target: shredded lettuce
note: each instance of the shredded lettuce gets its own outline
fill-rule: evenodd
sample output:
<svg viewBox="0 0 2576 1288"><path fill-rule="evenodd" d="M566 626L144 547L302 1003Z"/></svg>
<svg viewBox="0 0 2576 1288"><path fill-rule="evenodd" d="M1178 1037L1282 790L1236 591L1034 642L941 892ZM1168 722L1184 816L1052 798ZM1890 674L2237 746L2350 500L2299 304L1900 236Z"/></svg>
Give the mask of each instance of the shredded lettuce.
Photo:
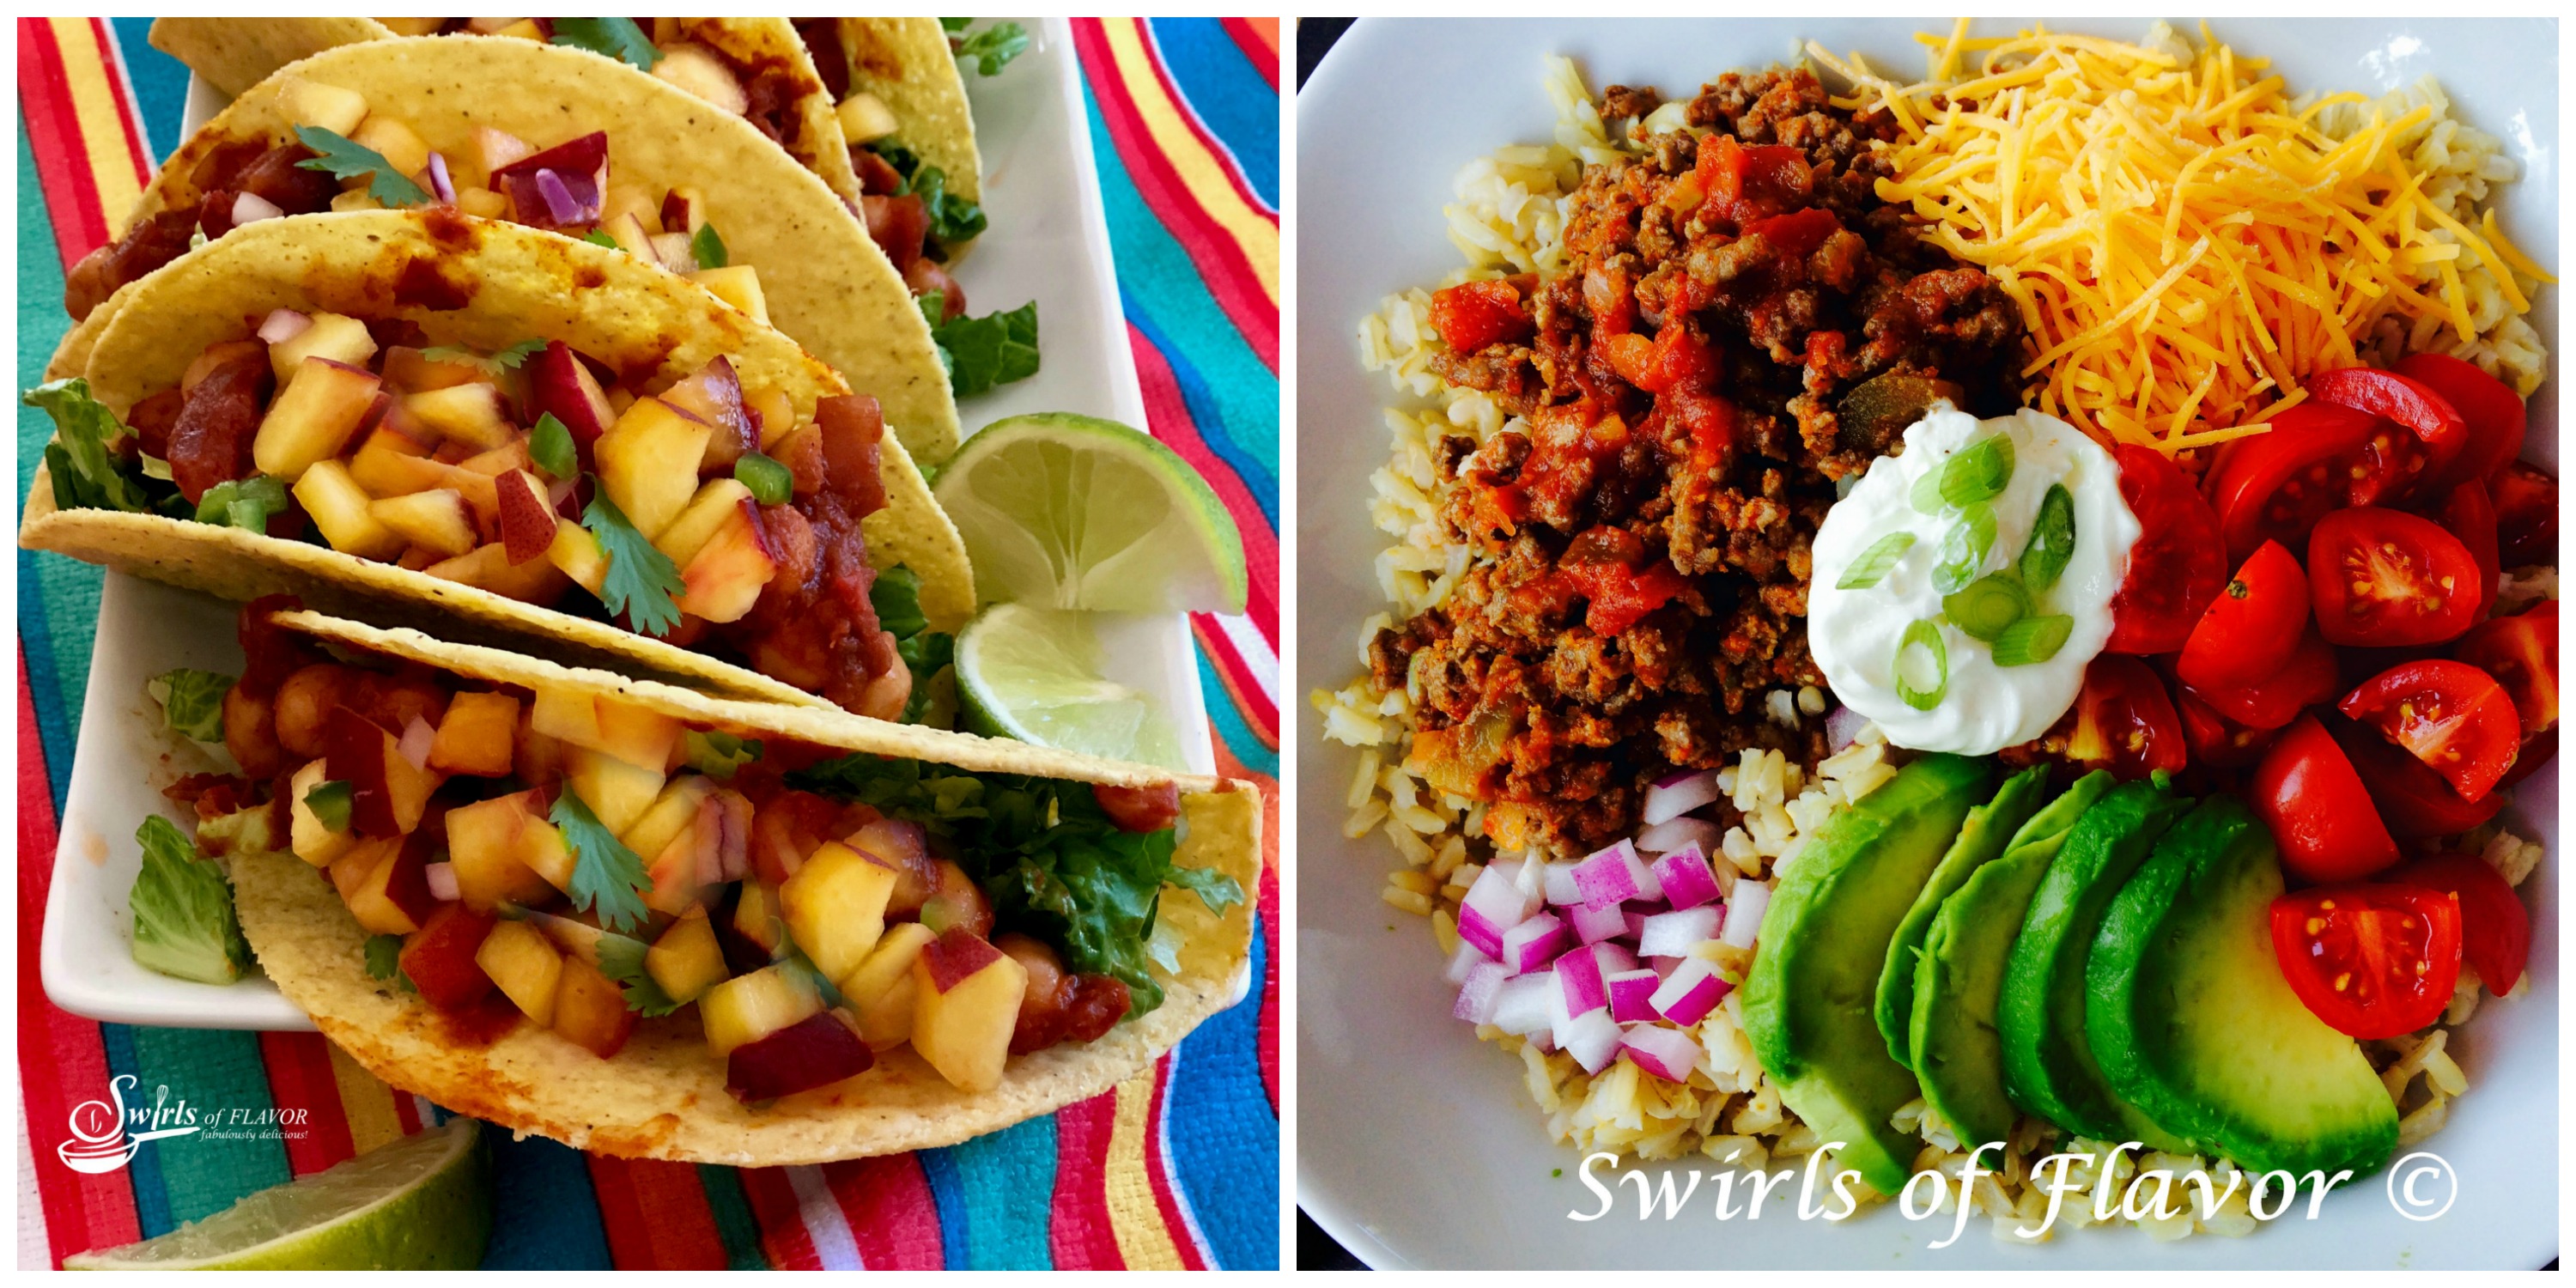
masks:
<svg viewBox="0 0 2576 1288"><path fill-rule="evenodd" d="M115 448L132 434L113 412L93 397L85 379L77 378L47 383L23 394L22 403L45 411L57 427L55 438L43 449L58 509L105 509L149 513L156 509L137 459L130 453L121 457Z"/></svg>
<svg viewBox="0 0 2576 1288"><path fill-rule="evenodd" d="M747 739L725 732L688 730L685 736L685 762L688 767L719 780L731 780L741 766L760 759L764 749L760 739Z"/></svg>
<svg viewBox="0 0 2576 1288"><path fill-rule="evenodd" d="M198 742L219 743L224 740L223 703L236 679L229 675L180 667L153 679L148 689L163 707L166 726Z"/></svg>
<svg viewBox="0 0 2576 1288"><path fill-rule="evenodd" d="M220 867L201 853L170 819L155 815L146 819L135 835L142 848L142 868L128 896L133 920L132 952L137 963L162 974L218 985L236 982L250 969L253 957L238 925L229 886Z"/></svg>
<svg viewBox="0 0 2576 1288"><path fill-rule="evenodd" d="M985 77L995 77L1010 62L1030 47L1031 41L1024 27L1017 22L1003 22L971 35L958 36L973 19L942 18L943 27L951 34L952 52L959 58L973 60L979 74Z"/></svg>
<svg viewBox="0 0 2576 1288"><path fill-rule="evenodd" d="M1037 312L1035 300L1009 311L943 321L944 292L934 291L923 294L917 302L929 326L956 396L972 396L1036 374L1040 367Z"/></svg>
<svg viewBox="0 0 2576 1288"><path fill-rule="evenodd" d="M953 662L954 636L931 629L919 605L919 578L908 566L898 565L877 575L870 596L881 626L897 638L897 651L912 676L912 690L901 718L904 723L918 723L931 700L933 678Z"/></svg>

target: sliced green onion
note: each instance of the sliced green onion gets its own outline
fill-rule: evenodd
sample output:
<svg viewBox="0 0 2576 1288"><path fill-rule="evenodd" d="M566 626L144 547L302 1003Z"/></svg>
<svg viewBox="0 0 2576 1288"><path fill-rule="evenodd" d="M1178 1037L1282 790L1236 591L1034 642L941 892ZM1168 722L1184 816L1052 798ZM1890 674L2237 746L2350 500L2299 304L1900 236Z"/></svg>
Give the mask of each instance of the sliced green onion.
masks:
<svg viewBox="0 0 2576 1288"><path fill-rule="evenodd" d="M1926 471L1912 486L1909 497L1912 508L1921 514L1936 515L1944 508L1941 496L1941 480L1944 470L1936 468Z"/></svg>
<svg viewBox="0 0 2576 1288"><path fill-rule="evenodd" d="M547 475L558 480L570 480L578 471L578 455L568 427L550 412L542 413L531 433L528 446L532 462Z"/></svg>
<svg viewBox="0 0 2576 1288"><path fill-rule="evenodd" d="M352 784L345 780L330 780L318 784L305 794L304 805L326 829L336 832L344 831L349 827L354 795Z"/></svg>
<svg viewBox="0 0 2576 1288"><path fill-rule="evenodd" d="M1918 538L1910 531L1897 531L1884 536L1874 543L1851 564L1836 583L1836 589L1864 589L1877 585L1912 547Z"/></svg>
<svg viewBox="0 0 2576 1288"><path fill-rule="evenodd" d="M1991 504L1976 503L1960 515L1960 521L1945 534L1933 576L1934 589L1944 595L1959 591L1978 578L1995 541L1997 524Z"/></svg>
<svg viewBox="0 0 2576 1288"><path fill-rule="evenodd" d="M1939 496L1949 505L1962 508L2000 496L2008 485L2016 465L2015 451L2009 434L1997 433L1977 442L1950 458L1940 471Z"/></svg>
<svg viewBox="0 0 2576 1288"><path fill-rule="evenodd" d="M1946 692L1949 677L1945 645L1936 624L1931 619L1919 619L1908 625L1901 639L1893 664L1894 684L1899 697L1915 710L1929 710L1939 704ZM1928 689L1915 685L1909 677L1909 655L1919 648L1928 656L1928 664L1937 674L1936 680Z"/></svg>
<svg viewBox="0 0 2576 1288"><path fill-rule="evenodd" d="M1980 578L1959 591L1946 596L1942 602L1944 615L1966 635L1992 643L2003 631L2029 614L2030 600L2019 580L2008 572L1998 572Z"/></svg>
<svg viewBox="0 0 2576 1288"><path fill-rule="evenodd" d="M792 471L785 465L755 450L746 452L736 461L734 477L748 487L756 501L764 505L783 505L790 500L794 481Z"/></svg>
<svg viewBox="0 0 2576 1288"><path fill-rule="evenodd" d="M2023 618L2006 627L1992 642L1992 657L1997 666L2016 666L2046 662L2056 655L2070 637L2073 622L2070 615L2048 615Z"/></svg>
<svg viewBox="0 0 2576 1288"><path fill-rule="evenodd" d="M2063 484L2052 484L2044 496L2028 542L2017 563L2021 579L2033 595L2043 595L2054 586L2070 560L2075 546L2076 534L2071 495Z"/></svg>

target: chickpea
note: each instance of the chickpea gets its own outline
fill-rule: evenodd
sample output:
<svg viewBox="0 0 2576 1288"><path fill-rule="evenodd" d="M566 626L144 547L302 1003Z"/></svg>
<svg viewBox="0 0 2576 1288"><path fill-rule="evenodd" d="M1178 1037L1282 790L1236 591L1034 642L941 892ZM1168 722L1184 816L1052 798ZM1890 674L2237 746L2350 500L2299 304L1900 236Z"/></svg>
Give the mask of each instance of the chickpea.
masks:
<svg viewBox="0 0 2576 1288"><path fill-rule="evenodd" d="M914 679L905 663L898 657L887 672L872 679L862 691L857 714L889 721L900 721L911 696Z"/></svg>
<svg viewBox="0 0 2576 1288"><path fill-rule="evenodd" d="M330 713L347 700L352 672L341 665L325 663L305 666L291 673L279 688L275 700L276 739L287 751L307 759L326 754Z"/></svg>
<svg viewBox="0 0 2576 1288"><path fill-rule="evenodd" d="M223 705L225 743L244 776L256 780L270 779L285 769L285 750L280 747L275 728L274 709L270 703L246 694L242 685L236 684L227 692Z"/></svg>
<svg viewBox="0 0 2576 1288"><path fill-rule="evenodd" d="M392 676L361 672L349 704L399 736L416 716L435 728L442 720L449 696L425 668L409 668Z"/></svg>

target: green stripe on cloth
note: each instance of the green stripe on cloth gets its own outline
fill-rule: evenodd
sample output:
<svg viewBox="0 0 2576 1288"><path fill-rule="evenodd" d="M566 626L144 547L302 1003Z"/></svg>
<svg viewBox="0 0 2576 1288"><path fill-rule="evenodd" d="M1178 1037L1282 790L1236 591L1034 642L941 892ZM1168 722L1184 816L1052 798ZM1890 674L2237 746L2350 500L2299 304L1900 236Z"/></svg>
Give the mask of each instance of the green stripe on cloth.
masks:
<svg viewBox="0 0 2576 1288"><path fill-rule="evenodd" d="M769 1270L762 1248L759 1225L734 1168L701 1163L697 1169L727 1260L727 1268L733 1270Z"/></svg>
<svg viewBox="0 0 2576 1288"><path fill-rule="evenodd" d="M20 556L20 631L57 811L62 807L72 767L74 742L96 629L98 597L104 574L97 568L58 556L21 551ZM70 323L62 308L63 275L43 192L23 120L19 126L17 259L18 267L19 388L31 388L42 382L43 369ZM53 426L41 410L19 407L17 495L26 497Z"/></svg>

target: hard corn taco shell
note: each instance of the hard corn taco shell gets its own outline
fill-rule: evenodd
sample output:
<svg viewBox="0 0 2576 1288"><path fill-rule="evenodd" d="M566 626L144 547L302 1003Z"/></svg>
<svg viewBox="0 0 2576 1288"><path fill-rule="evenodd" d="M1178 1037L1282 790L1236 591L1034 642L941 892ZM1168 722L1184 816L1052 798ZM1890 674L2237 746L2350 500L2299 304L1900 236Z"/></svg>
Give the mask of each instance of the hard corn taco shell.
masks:
<svg viewBox="0 0 2576 1288"><path fill-rule="evenodd" d="M843 18L838 21L843 50L850 63L850 89L869 92L885 103L900 124L892 139L911 149L925 164L937 166L946 176L949 191L980 202L980 164L964 82L945 30L935 18Z"/></svg>
<svg viewBox="0 0 2576 1288"><path fill-rule="evenodd" d="M660 193L682 186L700 193L732 263L756 269L770 322L881 403L887 423L917 458L937 462L953 454L960 434L953 394L929 330L902 277L832 190L797 165L749 123L628 65L580 49L509 38L420 37L366 41L328 49L253 84L170 157L138 202L129 225L166 209L187 209L204 198L194 176L201 162L229 143L294 143L287 98L299 81L344 88L364 96L369 112L407 124L429 148L479 179L477 127L501 130L542 149L597 129L608 131L611 183ZM105 314L121 307L123 290L67 336L53 367L77 375ZM223 30L266 25L231 21Z"/></svg>
<svg viewBox="0 0 2576 1288"><path fill-rule="evenodd" d="M823 397L851 392L841 378L785 337L682 280L618 251L512 225L430 210L327 213L255 223L215 240L141 281L98 336L85 369L94 396L121 415L150 393L174 387L206 344L242 337L274 308L402 318L419 325L433 343L494 351L533 337L558 340L653 388L678 379L719 355L729 356L746 386L782 388L802 417ZM156 515L92 509L57 510L49 474L39 466L22 523L20 543L237 600L288 592L338 612L531 650L572 663L633 670L727 695L812 706L825 700L738 665L599 622L309 543ZM863 522L870 560L880 569L906 564L919 576L921 610L936 629L955 630L974 612L972 573L961 541L900 442L887 435L880 455L887 506ZM435 275L437 305L417 303L423 273Z"/></svg>
<svg viewBox="0 0 2576 1288"><path fill-rule="evenodd" d="M1011 1058L998 1089L977 1095L954 1089L906 1046L879 1053L875 1068L843 1083L750 1109L726 1093L725 1063L708 1055L692 1009L639 1022L627 1046L604 1062L551 1032L523 1024L487 1047L460 1045L428 1003L366 973L362 930L322 873L286 852L241 847L230 858L238 918L268 977L333 1041L380 1079L463 1114L610 1155L758 1166L805 1164L953 1144L1093 1096L1137 1074L1206 1018L1235 1001L1247 979L1252 896L1259 883L1261 800L1252 784L1185 775L1180 780L1185 828L1174 862L1221 871L1246 891L1247 899L1214 916L1192 894L1166 888L1157 919L1182 933L1178 972L1154 971L1168 991L1163 1005L1095 1040ZM293 630L492 682L620 697L703 728L809 742L975 770L1132 785L1170 781L1168 772L1003 741L873 722L843 713L730 702L647 682L297 611L274 619Z"/></svg>

